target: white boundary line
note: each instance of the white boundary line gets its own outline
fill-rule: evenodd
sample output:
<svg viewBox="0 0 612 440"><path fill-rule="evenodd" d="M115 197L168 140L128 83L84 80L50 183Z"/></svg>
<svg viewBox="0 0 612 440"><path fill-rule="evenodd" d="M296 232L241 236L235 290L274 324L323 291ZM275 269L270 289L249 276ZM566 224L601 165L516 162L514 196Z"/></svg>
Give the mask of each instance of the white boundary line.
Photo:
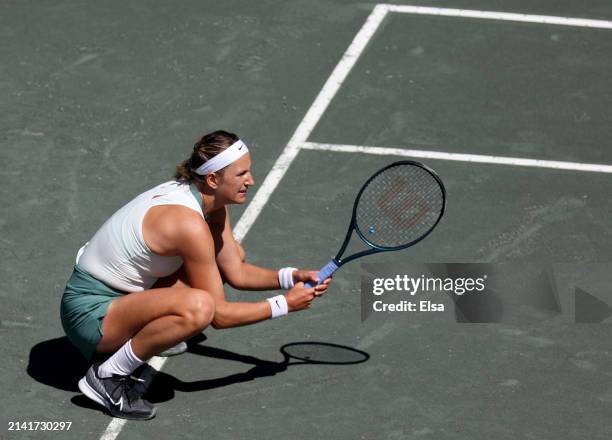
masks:
<svg viewBox="0 0 612 440"><path fill-rule="evenodd" d="M580 171L587 172L612 173L612 165L582 163L544 160L497 156L453 153L435 151L380 147L366 146L345 145L324 143L305 142L300 145L302 149L321 151L343 152L348 153L361 153L377 155L388 155L441 160L518 166Z"/></svg>
<svg viewBox="0 0 612 440"><path fill-rule="evenodd" d="M238 241L242 241L290 166L301 148L317 150L322 150L329 146L329 151L338 151L331 148L349 147L356 148L355 152L365 152L371 154L381 154L406 155L395 153L410 151L431 154L445 154L450 155L454 153L427 152L418 150L382 149L375 147L365 147L310 143L306 141L361 54L385 17L390 12L501 20L550 24L595 28L612 29L612 21L596 20L534 15L468 10L385 4L377 4L347 49L286 146L234 228L234 236ZM100 440L114 440L119 434L127 420L114 418L107 427ZM148 363L158 372L163 366L168 358L154 357ZM542 161L514 158L504 158L520 161L545 162L556 163L552 161ZM586 166L610 167L605 165L576 164ZM456 155L454 156L491 157L495 156ZM514 165L538 166L517 163ZM393 151L393 153L382 153L386 150ZM555 162L561 164L568 164L564 162ZM469 160L474 163L479 160Z"/></svg>
<svg viewBox="0 0 612 440"><path fill-rule="evenodd" d="M523 22L558 25L607 29L612 29L612 21L553 16L539 15L486 11L442 8L404 5L382 4L389 12L455 17L459 17L508 21Z"/></svg>

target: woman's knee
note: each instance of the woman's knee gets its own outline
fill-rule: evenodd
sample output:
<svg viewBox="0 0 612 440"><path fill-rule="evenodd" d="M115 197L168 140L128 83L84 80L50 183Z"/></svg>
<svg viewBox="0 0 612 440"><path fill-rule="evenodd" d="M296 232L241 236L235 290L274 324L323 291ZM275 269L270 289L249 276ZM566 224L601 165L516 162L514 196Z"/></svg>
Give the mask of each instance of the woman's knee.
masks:
<svg viewBox="0 0 612 440"><path fill-rule="evenodd" d="M201 330L209 325L214 317L215 309L215 304L211 295L206 291L198 289L189 289L185 299L181 302L182 314L185 319L185 323L195 331Z"/></svg>

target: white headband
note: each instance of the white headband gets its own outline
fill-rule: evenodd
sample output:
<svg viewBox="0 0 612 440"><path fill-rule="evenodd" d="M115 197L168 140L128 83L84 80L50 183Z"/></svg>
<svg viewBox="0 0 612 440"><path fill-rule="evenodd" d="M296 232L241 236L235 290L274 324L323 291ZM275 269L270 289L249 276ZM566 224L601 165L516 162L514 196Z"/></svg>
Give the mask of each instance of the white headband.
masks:
<svg viewBox="0 0 612 440"><path fill-rule="evenodd" d="M194 171L200 175L206 175L219 170L229 165L248 152L248 148L245 143L240 140L238 140L225 150L205 162Z"/></svg>

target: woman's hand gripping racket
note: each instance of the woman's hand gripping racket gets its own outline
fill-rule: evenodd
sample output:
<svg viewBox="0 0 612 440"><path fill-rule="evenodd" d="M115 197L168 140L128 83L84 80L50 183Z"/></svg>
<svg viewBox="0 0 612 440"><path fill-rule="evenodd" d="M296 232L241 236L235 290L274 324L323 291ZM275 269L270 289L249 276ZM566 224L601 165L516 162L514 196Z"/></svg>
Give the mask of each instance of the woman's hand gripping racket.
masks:
<svg viewBox="0 0 612 440"><path fill-rule="evenodd" d="M368 179L360 190L354 203L351 221L344 242L336 256L320 269L317 275L320 284L329 277L341 266L357 258L376 253L403 249L411 246L422 240L434 229L441 219L445 209L446 194L444 186L438 175L430 168L418 162L412 161L399 161L384 167ZM370 248L343 258L342 256L351 238L354 230L360 238ZM308 282L306 287L312 287L316 284Z"/></svg>

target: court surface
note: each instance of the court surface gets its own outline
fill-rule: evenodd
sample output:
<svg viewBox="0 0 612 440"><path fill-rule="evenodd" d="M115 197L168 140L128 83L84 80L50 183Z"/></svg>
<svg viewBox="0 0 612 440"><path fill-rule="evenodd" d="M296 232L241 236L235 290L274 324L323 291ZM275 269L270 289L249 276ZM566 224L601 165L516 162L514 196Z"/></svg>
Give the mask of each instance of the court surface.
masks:
<svg viewBox="0 0 612 440"><path fill-rule="evenodd" d="M199 135L219 128L236 132L251 146L256 187L247 205L231 209L236 233L252 263L273 267L292 265L317 269L335 253L345 231L355 193L369 175L386 164L404 158L420 160L434 168L446 183L449 210L432 235L409 251L372 257L368 262L493 262L518 261L607 262L612 254L611 149L612 6L606 1L416 1L397 6L345 1L186 2L155 4L140 0L125 2L3 3L0 7L1 58L0 143L3 214L1 220L0 353L2 358L0 438L136 439L161 438L258 439L612 439L612 358L610 325L544 324L536 326L418 323L397 319L360 321L360 263L346 265L337 273L329 293L308 311L253 326L219 331L211 329L182 356L150 361L158 370L148 396L159 408L155 420L125 423L108 417L79 393L76 384L88 366L65 339L59 319L59 301L77 251L109 215L135 195L169 178ZM275 373L265 362L281 362L281 346L301 340L340 344L368 352L369 360L357 365L296 365ZM61 432L9 431L9 422L71 422L70 430ZM226 290L229 299L260 300L270 295Z"/></svg>

